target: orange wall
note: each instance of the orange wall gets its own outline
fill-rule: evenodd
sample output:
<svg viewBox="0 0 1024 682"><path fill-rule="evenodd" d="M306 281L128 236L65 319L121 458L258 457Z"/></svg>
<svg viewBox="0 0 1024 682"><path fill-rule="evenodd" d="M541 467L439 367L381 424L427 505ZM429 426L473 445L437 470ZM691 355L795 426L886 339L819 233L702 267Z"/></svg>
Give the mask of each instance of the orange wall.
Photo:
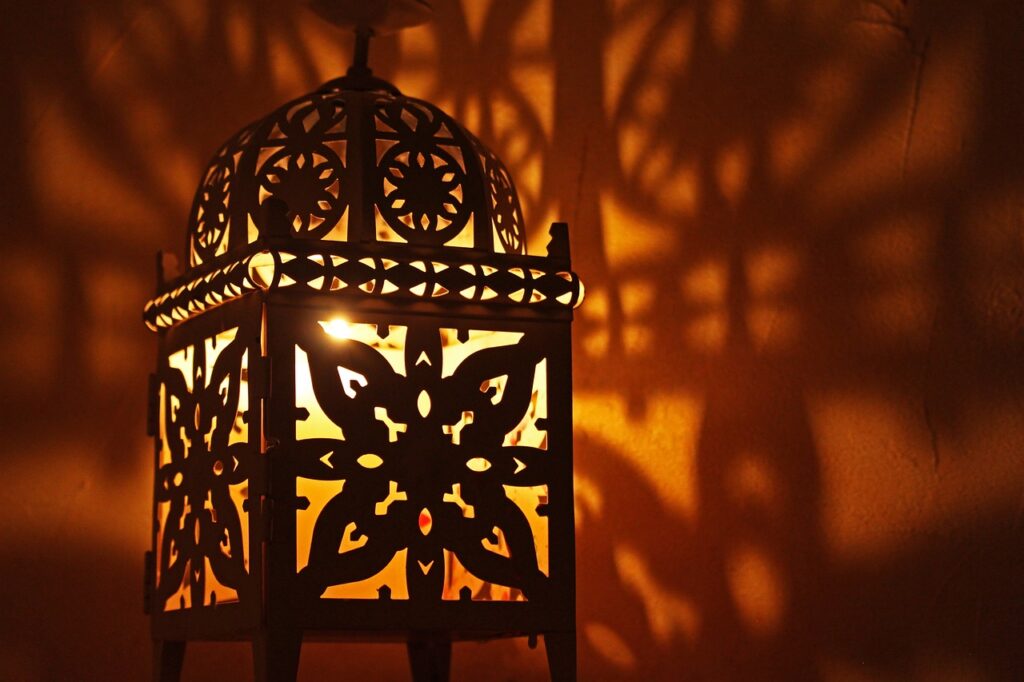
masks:
<svg viewBox="0 0 1024 682"><path fill-rule="evenodd" d="M517 179L537 253L551 219L570 221L576 266L589 290L575 326L580 658L585 680L1024 680L1024 134L1023 10L1018 0L435 0L437 22L373 44L371 64L406 92L435 101L462 120L502 156ZM0 188L4 241L0 266L0 680L136 680L149 673L148 630L141 609L142 556L149 538L151 448L144 434L144 391L156 344L139 319L157 249L182 247L187 212L202 165L220 142L242 125L345 69L351 41L292 2L168 0L6 2L0 27L0 115L5 133ZM407 679L403 650L396 646L310 645L304 652L300 679ZM454 680L545 680L543 655L519 641L455 647ZM198 645L189 650L187 680L250 680L249 654L243 645Z"/></svg>

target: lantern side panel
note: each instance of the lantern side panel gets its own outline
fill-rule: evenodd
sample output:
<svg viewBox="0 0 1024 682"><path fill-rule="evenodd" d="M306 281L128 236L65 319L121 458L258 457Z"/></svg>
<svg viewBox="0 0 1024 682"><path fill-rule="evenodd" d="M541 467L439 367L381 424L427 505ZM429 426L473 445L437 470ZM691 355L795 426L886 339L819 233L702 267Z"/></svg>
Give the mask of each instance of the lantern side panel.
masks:
<svg viewBox="0 0 1024 682"><path fill-rule="evenodd" d="M451 324L422 318L399 325L376 321L371 313L354 320L305 310L287 324L294 332L294 442L288 460L295 476L295 567L300 590L310 599L365 599L514 602L542 599L550 592L548 508L549 486L557 471L571 471L570 454L549 450L547 350L543 335L532 330L488 329L485 321Z"/></svg>
<svg viewBox="0 0 1024 682"><path fill-rule="evenodd" d="M250 369L259 356L258 333L251 325L235 324L215 330L176 335L177 345L169 345L157 373L159 409L155 512L155 608L163 613L241 602L251 597L250 560L249 481L258 451L259 431L249 379Z"/></svg>

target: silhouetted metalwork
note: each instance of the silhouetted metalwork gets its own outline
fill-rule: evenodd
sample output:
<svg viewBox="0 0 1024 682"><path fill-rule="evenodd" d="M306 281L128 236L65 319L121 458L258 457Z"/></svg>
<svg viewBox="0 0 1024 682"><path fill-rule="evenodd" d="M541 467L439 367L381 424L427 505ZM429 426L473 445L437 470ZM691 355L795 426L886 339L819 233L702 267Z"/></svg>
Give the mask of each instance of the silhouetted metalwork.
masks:
<svg viewBox="0 0 1024 682"><path fill-rule="evenodd" d="M520 205L508 171L494 154L449 116L428 102L401 95L393 86L371 77L347 76L327 83L315 92L295 100L235 135L213 156L196 196L189 229L190 266L198 266L258 241L275 229L299 239L364 243L369 241L398 242L427 246L454 245L514 254L525 254L525 239ZM274 201L287 207L283 222L274 223Z"/></svg>
<svg viewBox="0 0 1024 682"><path fill-rule="evenodd" d="M583 291L578 276L570 271L560 269L556 259L516 258L510 257L498 262L483 263L472 253L447 253L431 259L400 254L389 248L386 259L369 245L351 248L341 245L324 250L313 244L289 244L285 248L257 250L166 290L145 305L144 321L153 330L171 327L204 311L259 289L293 288L314 291L337 292L344 297L383 296L394 299L469 302L485 301L490 305L513 304L548 310L574 307L582 300Z"/></svg>
<svg viewBox="0 0 1024 682"><path fill-rule="evenodd" d="M213 157L197 191L188 232L189 269L161 286L143 313L148 327L160 332L159 365L152 381L150 429L156 440L154 539L147 572L147 605L153 617L157 680L178 679L186 639L252 638L258 680L294 680L303 635L407 640L415 679L447 679L451 640L544 635L554 680L575 679L574 551L570 321L583 289L571 269L565 224L554 224L547 257L527 256L523 220L511 175L494 154L450 117L429 103L408 98L361 67L286 105L232 137Z"/></svg>

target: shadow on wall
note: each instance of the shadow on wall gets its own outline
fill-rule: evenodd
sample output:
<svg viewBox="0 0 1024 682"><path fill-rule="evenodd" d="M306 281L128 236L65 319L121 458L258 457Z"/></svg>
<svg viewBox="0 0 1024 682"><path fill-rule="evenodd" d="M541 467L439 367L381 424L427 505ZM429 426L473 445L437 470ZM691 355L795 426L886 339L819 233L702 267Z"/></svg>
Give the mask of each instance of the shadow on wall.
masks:
<svg viewBox="0 0 1024 682"><path fill-rule="evenodd" d="M588 296L576 323L579 616L582 678L597 680L1012 680L1024 677L1024 580L1021 532L1024 285L1021 225L1024 83L1017 58L1024 14L1017 2L756 0L436 1L437 23L373 45L375 69L405 90L444 106L500 154L517 177L536 249L550 219L568 219ZM345 69L350 42L291 3L213 2L24 2L5 9L0 32L0 95L13 104L0 111L9 141L0 192L6 214L0 307L3 506L0 677L23 680L140 678L148 667L147 629L141 613L141 556L148 538L150 456L140 408L154 343L139 321L157 246L183 245L187 210L202 163L222 140L250 120ZM544 679L543 655L514 642L456 647L454 679ZM302 676L405 677L404 658L397 647L313 647L303 657ZM188 679L248 679L248 650L238 644L190 651Z"/></svg>

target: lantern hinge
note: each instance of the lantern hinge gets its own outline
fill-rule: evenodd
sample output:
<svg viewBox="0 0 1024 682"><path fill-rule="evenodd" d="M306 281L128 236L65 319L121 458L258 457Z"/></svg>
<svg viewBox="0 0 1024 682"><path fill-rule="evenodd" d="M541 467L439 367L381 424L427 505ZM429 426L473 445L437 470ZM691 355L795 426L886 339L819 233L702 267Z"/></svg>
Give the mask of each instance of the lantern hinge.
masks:
<svg viewBox="0 0 1024 682"><path fill-rule="evenodd" d="M269 544L274 542L274 526L276 513L291 513L309 508L310 502L306 496L285 495L281 496L275 494L269 472L273 467L273 460L281 456L279 439L270 437L267 442L263 457L259 458L264 468L260 477L268 482L266 494L259 496L258 507L260 511L260 525L263 541Z"/></svg>
<svg viewBox="0 0 1024 682"><path fill-rule="evenodd" d="M285 512L303 511L310 507L310 502L308 498L304 496L298 496L282 499L276 499L268 495L261 498L263 536L265 541L269 543L273 542L274 528L274 514L276 509Z"/></svg>
<svg viewBox="0 0 1024 682"><path fill-rule="evenodd" d="M152 611L152 604L154 592L155 574L155 559L153 551L146 551L144 557L144 575L143 598L143 608L144 614L149 615Z"/></svg>
<svg viewBox="0 0 1024 682"><path fill-rule="evenodd" d="M146 426L148 436L153 437L157 435L159 420L159 410L160 406L159 393L160 384L156 373L150 373L148 381L148 400Z"/></svg>
<svg viewBox="0 0 1024 682"><path fill-rule="evenodd" d="M266 399L270 397L271 389L271 357L257 357L248 370L248 378L256 397Z"/></svg>

